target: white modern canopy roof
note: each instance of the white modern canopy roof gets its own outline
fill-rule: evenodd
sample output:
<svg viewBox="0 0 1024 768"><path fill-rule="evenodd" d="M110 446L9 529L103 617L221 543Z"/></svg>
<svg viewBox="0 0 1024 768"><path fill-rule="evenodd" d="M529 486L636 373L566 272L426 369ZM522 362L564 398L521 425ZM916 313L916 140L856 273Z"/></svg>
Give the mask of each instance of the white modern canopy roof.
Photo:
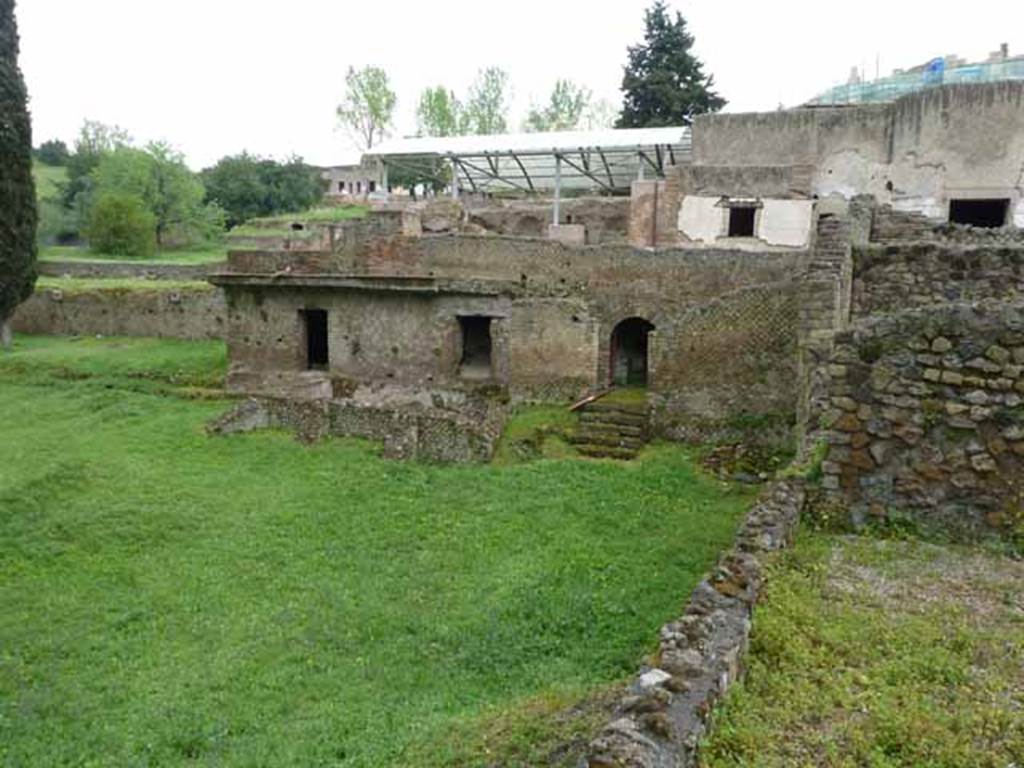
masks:
<svg viewBox="0 0 1024 768"><path fill-rule="evenodd" d="M692 135L688 126L656 128L620 129L442 137L402 138L383 142L366 153L365 160L375 160L387 167L412 169L429 174L431 169L436 173L443 164L455 169L459 187L488 192L497 188L532 192L556 188L598 188L610 192L628 189L632 180L648 174L654 177L664 176L665 167L689 161Z"/></svg>

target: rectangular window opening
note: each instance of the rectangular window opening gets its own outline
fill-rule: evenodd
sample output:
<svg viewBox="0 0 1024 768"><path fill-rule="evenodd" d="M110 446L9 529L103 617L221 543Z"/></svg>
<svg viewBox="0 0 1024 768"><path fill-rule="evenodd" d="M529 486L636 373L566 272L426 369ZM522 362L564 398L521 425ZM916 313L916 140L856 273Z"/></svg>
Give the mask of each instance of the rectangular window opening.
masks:
<svg viewBox="0 0 1024 768"><path fill-rule="evenodd" d="M376 182L372 180L371 179L368 183L368 190L371 194L372 193L376 192Z"/></svg>
<svg viewBox="0 0 1024 768"><path fill-rule="evenodd" d="M328 328L328 314L326 310L318 309L306 309L301 312L304 322L304 331L306 347L306 358L307 368L311 370L326 369L329 363Z"/></svg>
<svg viewBox="0 0 1024 768"><path fill-rule="evenodd" d="M460 316L458 320L460 326L462 342L462 352L459 369L461 375L470 378L490 378L492 361L491 317L482 316Z"/></svg>
<svg viewBox="0 0 1024 768"><path fill-rule="evenodd" d="M338 191L340 192L344 192L345 190L345 182L343 181L339 181L338 184Z"/></svg>
<svg viewBox="0 0 1024 768"><path fill-rule="evenodd" d="M1007 197L1000 199L954 199L950 201L949 218L950 223L966 225L983 228L998 228L1004 226L1007 222L1007 216L1010 201Z"/></svg>
<svg viewBox="0 0 1024 768"><path fill-rule="evenodd" d="M755 229L756 207L752 206L733 206L729 208L728 237L755 237Z"/></svg>

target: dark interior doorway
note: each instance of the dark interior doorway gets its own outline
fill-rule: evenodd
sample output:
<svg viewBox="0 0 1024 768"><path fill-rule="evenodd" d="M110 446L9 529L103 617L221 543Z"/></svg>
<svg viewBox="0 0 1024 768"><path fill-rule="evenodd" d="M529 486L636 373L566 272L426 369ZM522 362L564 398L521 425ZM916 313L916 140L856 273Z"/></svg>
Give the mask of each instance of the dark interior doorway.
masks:
<svg viewBox="0 0 1024 768"><path fill-rule="evenodd" d="M983 228L998 228L1006 225L1010 199L1003 198L1001 199L955 199L950 201L949 219L951 223L968 225Z"/></svg>
<svg viewBox="0 0 1024 768"><path fill-rule="evenodd" d="M462 352L459 369L461 375L472 378L490 378L492 369L492 351L491 322L492 318L484 316L460 316L458 319L460 327L462 342Z"/></svg>
<svg viewBox="0 0 1024 768"><path fill-rule="evenodd" d="M755 237L756 206L734 206L729 209L728 234L729 237Z"/></svg>
<svg viewBox="0 0 1024 768"><path fill-rule="evenodd" d="M317 369L326 369L329 365L328 320L327 311L322 309L306 309L301 312L303 318L304 326L307 368L312 370Z"/></svg>
<svg viewBox="0 0 1024 768"><path fill-rule="evenodd" d="M621 321L612 332L610 352L610 382L617 386L628 386L645 387L648 383L648 336L656 327L648 321L635 317Z"/></svg>

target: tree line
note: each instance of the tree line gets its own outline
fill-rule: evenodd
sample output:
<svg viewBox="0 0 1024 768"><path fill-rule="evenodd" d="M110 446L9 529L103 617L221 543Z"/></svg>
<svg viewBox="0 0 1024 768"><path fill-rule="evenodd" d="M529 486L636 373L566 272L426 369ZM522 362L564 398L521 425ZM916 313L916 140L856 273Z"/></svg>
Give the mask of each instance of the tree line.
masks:
<svg viewBox="0 0 1024 768"><path fill-rule="evenodd" d="M66 168L67 180L57 182L57 195L41 201L39 236L42 242L71 243L86 239L94 250L113 255L146 256L160 250L177 247L202 247L216 242L224 231L255 217L305 210L319 202L325 190L318 170L295 157L282 162L243 153L222 158L217 164L196 174L187 167L182 154L163 141L136 147L128 133L119 127L86 120L71 150L61 141L43 142L34 153L36 162Z"/></svg>
<svg viewBox="0 0 1024 768"><path fill-rule="evenodd" d="M594 101L591 89L567 79L557 79L545 103L532 105L520 127L523 131L538 132L609 127L630 128L689 124L695 115L719 110L727 103L714 89L713 77L704 73L703 64L692 52L694 40L681 13L671 14L663 0L657 0L645 13L644 41L629 47L622 83L623 102L619 110L605 100ZM423 90L416 105L417 136L489 135L509 131L509 74L498 66L481 69L463 99L442 84ZM369 150L390 133L398 100L386 71L373 65L359 69L349 67L345 80L345 94L336 115L360 149Z"/></svg>

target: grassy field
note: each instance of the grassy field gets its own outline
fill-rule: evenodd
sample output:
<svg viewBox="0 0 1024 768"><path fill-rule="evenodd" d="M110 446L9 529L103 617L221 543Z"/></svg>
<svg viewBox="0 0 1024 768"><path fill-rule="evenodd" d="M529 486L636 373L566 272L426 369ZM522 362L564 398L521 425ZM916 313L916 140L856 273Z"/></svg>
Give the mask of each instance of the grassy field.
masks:
<svg viewBox="0 0 1024 768"><path fill-rule="evenodd" d="M212 439L203 424L229 406L226 401L188 399L194 390L216 385L225 369L223 344L123 339L17 338L14 352L0 355L0 405L5 427L0 452L0 765L431 766L540 765L561 741L590 733L604 717L609 691L632 671L695 582L731 538L750 495L697 475L689 458L676 448L656 447L632 464L564 459L479 467L446 467L383 461L376 446L354 440L329 440L307 447L275 431ZM571 765L572 751L558 753L561 764Z"/></svg>
<svg viewBox="0 0 1024 768"><path fill-rule="evenodd" d="M35 182L37 199L42 200L55 198L59 192L59 185L67 180L67 169L62 166L51 166L35 161L32 168L33 176Z"/></svg>
<svg viewBox="0 0 1024 768"><path fill-rule="evenodd" d="M730 693L703 754L703 768L750 766L798 768L805 766L854 767L1002 768L1024 765L1024 563L983 549L804 533L795 548L770 568L766 603L756 612L747 679Z"/></svg>

